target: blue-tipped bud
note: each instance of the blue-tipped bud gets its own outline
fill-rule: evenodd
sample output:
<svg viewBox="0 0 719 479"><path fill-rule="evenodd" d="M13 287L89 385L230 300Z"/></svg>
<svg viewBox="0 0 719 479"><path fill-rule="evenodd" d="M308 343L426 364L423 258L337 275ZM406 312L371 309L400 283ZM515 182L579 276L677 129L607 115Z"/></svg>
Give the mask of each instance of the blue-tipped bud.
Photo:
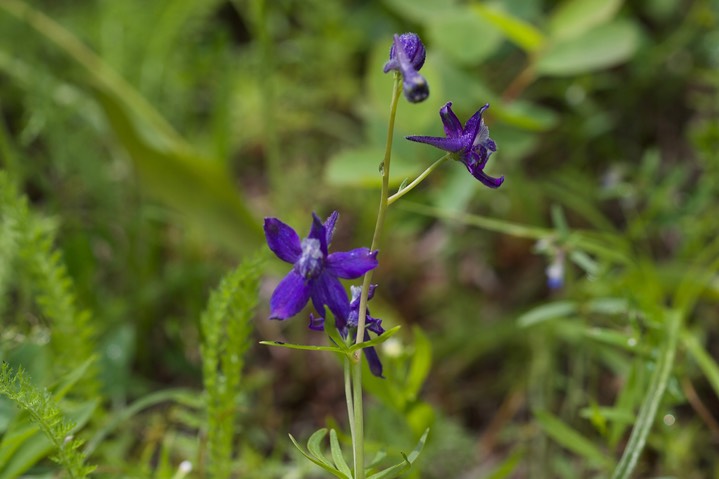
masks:
<svg viewBox="0 0 719 479"><path fill-rule="evenodd" d="M400 56L404 55L406 61L414 70L419 71L424 64L426 56L426 50L418 35L414 33L403 33L405 34L393 36L395 39L390 48L389 59L384 68L384 74L392 70L402 71ZM397 48L398 43L401 48Z"/></svg>
<svg viewBox="0 0 719 479"><path fill-rule="evenodd" d="M389 59L385 65L383 71L387 73L392 70L400 72L403 79L403 89L405 96L410 102L415 103L425 100L429 95L429 89L426 80L418 72L424 64L426 56L426 51L424 46L418 36L413 33L407 33L394 36L394 41L390 49Z"/></svg>

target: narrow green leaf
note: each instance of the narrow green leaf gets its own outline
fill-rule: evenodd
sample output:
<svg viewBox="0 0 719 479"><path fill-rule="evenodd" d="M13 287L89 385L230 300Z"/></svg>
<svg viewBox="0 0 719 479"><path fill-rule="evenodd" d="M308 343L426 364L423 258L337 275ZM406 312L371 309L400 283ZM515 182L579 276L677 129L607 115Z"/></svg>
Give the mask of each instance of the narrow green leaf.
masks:
<svg viewBox="0 0 719 479"><path fill-rule="evenodd" d="M517 324L521 327L529 327L545 321L551 320L568 316L577 312L578 308L576 302L570 301L558 301L556 302L544 304L532 309L520 316L517 320Z"/></svg>
<svg viewBox="0 0 719 479"><path fill-rule="evenodd" d="M544 36L537 28L530 24L509 14L494 7L485 5L481 3L473 3L471 7L480 15L500 30L515 44L526 51L531 52L536 52L542 48L546 40Z"/></svg>
<svg viewBox="0 0 719 479"><path fill-rule="evenodd" d="M334 463L337 468L346 475L351 478L352 476L352 472L346 461L344 457L338 440L336 431L332 428L330 431L330 440L331 452Z"/></svg>
<svg viewBox="0 0 719 479"><path fill-rule="evenodd" d="M414 339L414 352L413 352L406 382L403 388L410 400L415 400L422 387L430 370L432 361L432 348L431 343L427 336L418 325L413 327Z"/></svg>
<svg viewBox="0 0 719 479"><path fill-rule="evenodd" d="M611 465L612 462L608 456L599 449L595 447L593 443L578 432L553 415L546 411L536 411L534 415L539 424L548 435L558 443L567 449L583 457L595 465L607 467Z"/></svg>
<svg viewBox="0 0 719 479"><path fill-rule="evenodd" d="M346 353L348 353L349 348L337 329L335 319L331 316L325 320L325 330L330 338L337 346L341 350Z"/></svg>
<svg viewBox="0 0 719 479"><path fill-rule="evenodd" d="M601 24L605 23L613 18L623 3L623 0L573 0L564 2L552 12L549 21L549 34L554 39L567 39L576 37Z"/></svg>
<svg viewBox="0 0 719 479"><path fill-rule="evenodd" d="M518 447L501 463L488 475L483 479L507 479L521 462L525 454L525 449Z"/></svg>
<svg viewBox="0 0 719 479"><path fill-rule="evenodd" d="M547 50L543 51L536 64L536 70L538 74L552 76L564 76L581 74L614 66L629 60L639 47L640 33L638 26L629 20L617 20L610 23L601 25L577 37L564 41L553 43Z"/></svg>
<svg viewBox="0 0 719 479"><path fill-rule="evenodd" d="M666 329L666 338L659 354L655 370L652 376L649 386L645 391L643 401L638 413L637 418L624 451L612 474L611 479L627 479L631 477L637 463L638 459L644 448L660 404L668 385L674 363L680 328L684 318L681 311L667 310L662 313Z"/></svg>
<svg viewBox="0 0 719 479"><path fill-rule="evenodd" d="M323 462L317 459L312 455L308 454L300 444L296 440L290 433L289 436L294 445L300 452L304 456L309 460L322 468L336 477L343 479L352 479L336 469L328 462ZM326 428L325 430L324 430L326 435Z"/></svg>
<svg viewBox="0 0 719 479"><path fill-rule="evenodd" d="M709 354L700 343L697 337L690 332L685 330L681 335L682 343L702 371L714 390L716 395L719 396L719 364Z"/></svg>
<svg viewBox="0 0 719 479"><path fill-rule="evenodd" d="M348 350L348 353L351 353L357 350L378 345L384 342L399 331L402 327L398 325L386 331L381 335L364 342L357 344L352 345Z"/></svg>
<svg viewBox="0 0 719 479"><path fill-rule="evenodd" d="M404 461L372 475L366 479L392 479L397 477L410 469L419 456L423 449L429 433L429 428L424 432L414 450L408 455L402 454Z"/></svg>
<svg viewBox="0 0 719 479"><path fill-rule="evenodd" d="M308 440L307 447L309 452L318 460L332 467L332 463L324 456L322 449L322 441L326 436L328 432L328 428L322 428L313 433Z"/></svg>
<svg viewBox="0 0 719 479"><path fill-rule="evenodd" d="M326 346L301 345L281 342L279 341L259 341L261 342L258 344L280 347L291 349L314 351L325 351L337 353L344 354L344 351L338 347Z"/></svg>

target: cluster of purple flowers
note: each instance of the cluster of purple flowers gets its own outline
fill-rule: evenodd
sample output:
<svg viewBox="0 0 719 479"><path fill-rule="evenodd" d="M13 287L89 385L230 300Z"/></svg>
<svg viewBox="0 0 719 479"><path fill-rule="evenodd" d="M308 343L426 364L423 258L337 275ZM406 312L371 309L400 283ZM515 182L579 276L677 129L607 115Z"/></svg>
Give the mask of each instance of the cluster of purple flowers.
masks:
<svg viewBox="0 0 719 479"><path fill-rule="evenodd" d="M301 240L295 230L276 218L265 218L264 229L268 246L280 259L293 265L292 269L278 285L270 299L270 319L284 320L296 315L311 301L319 316L310 315L310 329L324 331L326 308L333 314L338 332L345 338L358 328L361 287L351 286L351 300L339 279L356 279L378 266L377 253L366 248L359 248L346 252L328 253L339 214L334 211L324 223L314 214L311 228L307 237ZM451 108L452 103L448 102L439 110L446 137L408 136L409 140L430 145L450 153L454 159L463 163L471 174L489 188L499 188L505 177L492 178L483 171L490 157L497 148L482 117L489 104L484 105L463 126ZM424 101L429 96L429 88L425 79L419 72L426 59L425 47L415 33L407 33L395 36L383 72L396 71L401 75L404 95L412 103ZM368 341L370 331L378 335L385 333L380 320L371 316L366 310L364 341ZM363 350L373 374L382 378L382 365L375 349L370 347ZM376 285L371 285L368 300L374 296Z"/></svg>
<svg viewBox="0 0 719 479"><path fill-rule="evenodd" d="M312 227L307 237L301 241L295 230L276 218L265 218L264 230L268 246L283 261L293 264L293 268L277 286L270 300L270 319L284 320L296 315L303 309L310 300L320 317L310 317L310 329L324 331L325 307L333 314L337 329L343 337L347 337L358 324L360 288L352 286L352 301L348 297L339 279L357 279L377 266L377 251L371 251L367 248L359 248L346 252L329 253L328 249L334 234L335 227L339 214L334 211L324 223L314 213ZM382 367L375 349L370 347L364 350L373 374L382 377ZM384 332L380 320L371 317L368 310L366 316L367 328L364 339L369 340L368 330L380 335ZM369 298L373 296L375 288L373 284Z"/></svg>

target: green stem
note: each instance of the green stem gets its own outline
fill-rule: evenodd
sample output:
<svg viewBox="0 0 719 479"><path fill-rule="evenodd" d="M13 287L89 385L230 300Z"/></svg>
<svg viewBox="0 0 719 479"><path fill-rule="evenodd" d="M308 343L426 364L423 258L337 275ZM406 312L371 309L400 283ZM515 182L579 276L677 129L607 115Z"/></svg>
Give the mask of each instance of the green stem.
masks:
<svg viewBox="0 0 719 479"><path fill-rule="evenodd" d="M451 158L451 154L448 153L436 161L430 166L421 174L417 178L404 188L388 198L387 204L390 205L411 191L417 186L428 176L437 168L446 161Z"/></svg>
<svg viewBox="0 0 719 479"><path fill-rule="evenodd" d="M638 459L646 443L647 438L655 419L659 405L666 389L672 371L683 313L676 310L670 310L665 313L665 319L667 323L666 337L664 346L660 353L650 385L641 407L635 424L624 452L611 477L613 479L629 479L636 465Z"/></svg>
<svg viewBox="0 0 719 479"><path fill-rule="evenodd" d="M345 395L346 399L351 437L354 438L355 436L354 407L352 395L351 374L351 365L349 357L346 356L343 361L344 371L344 377Z"/></svg>
<svg viewBox="0 0 719 479"><path fill-rule="evenodd" d="M391 102L385 152L381 168L382 174L382 187L378 214L370 250L376 251L384 224L386 211L388 206L390 164L395 120L398 102L402 90L400 73L394 73L394 79L393 92ZM354 419L353 449L354 457L354 479L365 479L364 464L363 407L362 388L362 350L358 349L351 358L352 385L353 393ZM356 344L362 344L364 337L368 294L373 274L372 270L365 274L362 289L358 314L358 322Z"/></svg>

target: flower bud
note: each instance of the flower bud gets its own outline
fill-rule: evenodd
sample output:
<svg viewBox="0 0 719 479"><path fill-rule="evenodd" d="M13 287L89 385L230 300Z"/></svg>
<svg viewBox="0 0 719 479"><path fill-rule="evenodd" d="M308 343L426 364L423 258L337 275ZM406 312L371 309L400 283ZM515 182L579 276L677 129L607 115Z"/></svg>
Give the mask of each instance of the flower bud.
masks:
<svg viewBox="0 0 719 479"><path fill-rule="evenodd" d="M415 103L425 100L429 95L429 90L428 85L424 77L417 72L423 66L426 56L426 51L421 41L417 35L413 33L406 33L394 36L394 41L390 49L390 57L384 67L383 71L387 73L392 70L398 71L402 75L403 85L403 89L405 96L410 102Z"/></svg>
<svg viewBox="0 0 719 479"><path fill-rule="evenodd" d="M384 73L388 73L391 70L401 71L399 56L397 46L399 44L409 64L414 70L419 71L422 67L425 61L426 55L426 50L418 35L413 33L405 33L401 35L395 35L395 40L390 48L389 56L389 60L384 67Z"/></svg>

